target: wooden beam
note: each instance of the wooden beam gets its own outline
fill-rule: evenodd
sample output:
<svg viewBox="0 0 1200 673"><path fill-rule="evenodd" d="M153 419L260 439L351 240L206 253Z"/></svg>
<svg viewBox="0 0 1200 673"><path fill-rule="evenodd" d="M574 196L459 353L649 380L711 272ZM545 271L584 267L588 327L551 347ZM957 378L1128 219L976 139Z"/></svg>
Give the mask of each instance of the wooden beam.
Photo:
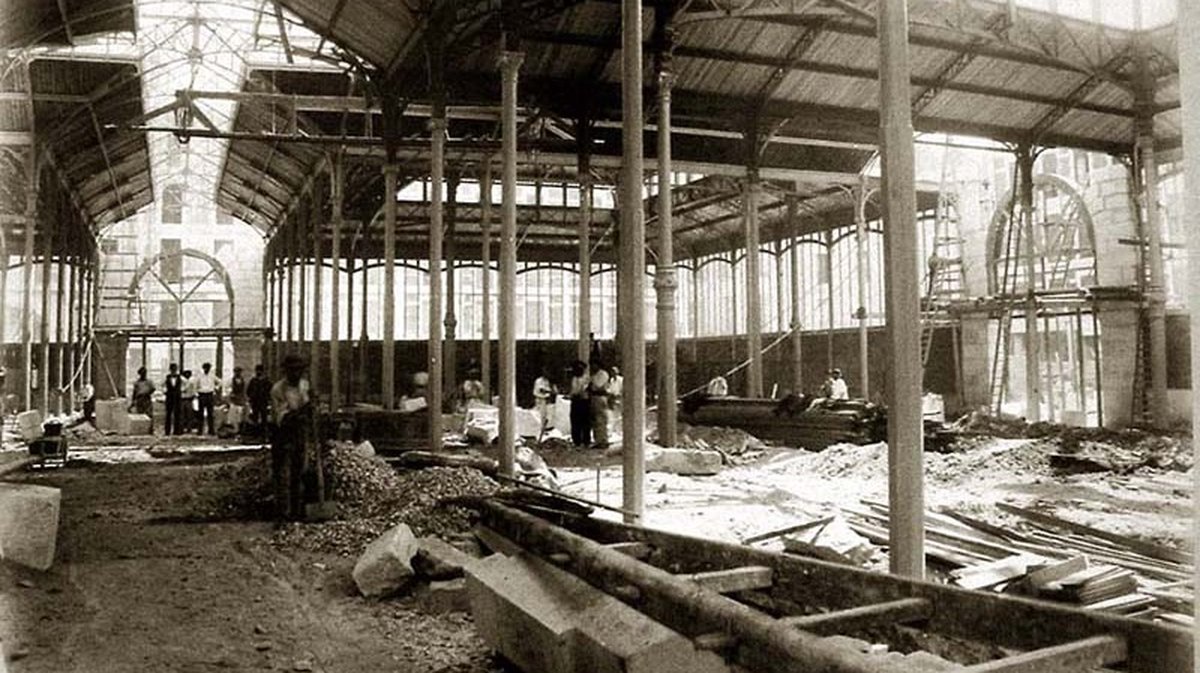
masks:
<svg viewBox="0 0 1200 673"><path fill-rule="evenodd" d="M1127 646L1124 639L1116 636L1096 636L1065 644L1044 648L960 669L962 673L1078 673L1125 661L1127 656Z"/></svg>

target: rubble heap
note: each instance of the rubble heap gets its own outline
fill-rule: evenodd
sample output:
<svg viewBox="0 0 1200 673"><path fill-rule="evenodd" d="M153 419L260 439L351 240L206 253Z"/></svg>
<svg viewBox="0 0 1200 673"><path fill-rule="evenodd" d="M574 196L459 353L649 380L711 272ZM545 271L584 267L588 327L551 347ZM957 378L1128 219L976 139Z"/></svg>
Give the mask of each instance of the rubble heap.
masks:
<svg viewBox="0 0 1200 673"><path fill-rule="evenodd" d="M469 530L473 523L470 512L462 507L447 504L442 501L468 496L486 496L497 492L499 485L476 470L468 468L433 467L399 474L380 459L359 454L348 444L336 443L327 448L326 466L331 498L338 502L338 519L318 524L292 524L277 532L273 541L279 545L295 546L314 551L335 552L345 556L357 555L368 542L400 523L406 523L417 536L432 535L442 537Z"/></svg>

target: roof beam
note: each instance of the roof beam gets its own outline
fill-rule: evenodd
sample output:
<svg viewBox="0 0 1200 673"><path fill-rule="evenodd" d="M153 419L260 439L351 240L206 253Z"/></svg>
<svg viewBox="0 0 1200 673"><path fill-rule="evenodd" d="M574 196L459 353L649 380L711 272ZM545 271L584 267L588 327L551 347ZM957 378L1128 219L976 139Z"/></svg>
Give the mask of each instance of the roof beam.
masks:
<svg viewBox="0 0 1200 673"><path fill-rule="evenodd" d="M767 67L777 72L800 71L859 79L878 80L878 69L851 66L799 58L792 59L760 54L751 54L718 48L679 44L674 48L675 57L694 58ZM912 85L927 88L936 88L1028 103L1055 106L1062 104L1065 99L991 86L940 80L936 78L913 76L910 81ZM546 43L602 48L606 46L604 38L581 34L559 33L548 31L531 31L523 34L524 39ZM1132 110L1119 107L1086 103L1081 100L1076 107L1098 113L1127 117L1133 117ZM970 44L961 48L971 51ZM973 57L981 54L973 51Z"/></svg>
<svg viewBox="0 0 1200 673"><path fill-rule="evenodd" d="M963 50L950 59L942 66L934 77L931 85L925 87L912 99L912 112L914 116L921 114L948 85L972 63L979 54L978 50L969 48ZM1009 21L1010 17L1008 10L1004 9L995 13L987 20L986 29L991 32L1006 30L1011 25ZM983 43L984 38L977 38L973 44Z"/></svg>

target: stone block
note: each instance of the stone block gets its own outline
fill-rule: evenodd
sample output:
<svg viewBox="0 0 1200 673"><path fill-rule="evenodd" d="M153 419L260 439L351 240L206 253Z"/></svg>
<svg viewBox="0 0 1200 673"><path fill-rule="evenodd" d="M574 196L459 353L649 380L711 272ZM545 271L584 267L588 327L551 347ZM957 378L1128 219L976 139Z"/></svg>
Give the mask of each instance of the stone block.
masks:
<svg viewBox="0 0 1200 673"><path fill-rule="evenodd" d="M43 435L43 417L39 410L34 409L22 412L16 416L18 433L22 440L27 442L35 440L39 438Z"/></svg>
<svg viewBox="0 0 1200 673"><path fill-rule="evenodd" d="M352 573L353 578L361 594L369 598L386 596L402 589L409 583L414 574L411 563L419 548L419 543L409 527L405 524L399 524L381 535L368 545L356 563Z"/></svg>
<svg viewBox="0 0 1200 673"><path fill-rule="evenodd" d="M542 431L542 422L540 417L536 411L527 409L518 408L516 411L516 423L517 435L520 437L538 437Z"/></svg>
<svg viewBox="0 0 1200 673"><path fill-rule="evenodd" d="M545 673L717 673L729 670L722 659L713 653L696 650L691 640L562 570L524 553L512 557L492 556L473 565L467 572L467 583L475 624L486 641L522 670Z"/></svg>
<svg viewBox="0 0 1200 673"><path fill-rule="evenodd" d="M561 577L565 573L524 555L509 557L495 554L471 566L467 573L467 585L471 611L476 629L486 643L523 671L542 673L567 673L573 670L573 640L577 625L576 615L598 600L598 591L579 581L572 582Z"/></svg>
<svg viewBox="0 0 1200 673"><path fill-rule="evenodd" d="M129 434L134 435L148 435L152 433L152 421L150 417L144 414L129 414Z"/></svg>
<svg viewBox="0 0 1200 673"><path fill-rule="evenodd" d="M61 498L60 489L28 484L0 482L0 557L39 570L47 570L54 562Z"/></svg>
<svg viewBox="0 0 1200 673"><path fill-rule="evenodd" d="M663 472L684 475L713 475L720 471L722 464L722 455L715 451L692 449L670 448L654 448L647 451L645 462L645 469L649 472Z"/></svg>
<svg viewBox="0 0 1200 673"><path fill-rule="evenodd" d="M416 596L418 604L422 610L430 614L444 614L452 612L470 612L470 601L465 577L451 580L432 582L427 586L418 591Z"/></svg>
<svg viewBox="0 0 1200 673"><path fill-rule="evenodd" d="M466 567L479 560L466 553L442 539L428 536L418 539L419 550L412 560L412 565L419 575L429 580L444 580L462 577Z"/></svg>
<svg viewBox="0 0 1200 673"><path fill-rule="evenodd" d="M111 400L97 400L96 405L96 428L101 432L125 435L129 434L130 426L128 409L129 403L124 397Z"/></svg>

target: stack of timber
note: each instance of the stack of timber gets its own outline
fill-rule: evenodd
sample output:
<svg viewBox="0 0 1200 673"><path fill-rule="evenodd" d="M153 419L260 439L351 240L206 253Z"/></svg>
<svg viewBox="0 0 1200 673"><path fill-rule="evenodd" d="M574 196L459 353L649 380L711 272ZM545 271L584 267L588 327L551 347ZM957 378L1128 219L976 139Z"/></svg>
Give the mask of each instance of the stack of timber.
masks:
<svg viewBox="0 0 1200 673"><path fill-rule="evenodd" d="M1079 605L1084 608L1185 625L1193 625L1193 561L1190 553L1074 523L1037 511L1000 503L998 508L1021 518L1021 530L993 525L952 511L925 514L927 560L948 569L953 583L966 588L1018 594ZM888 507L882 503L864 500L863 507L843 509L851 528L877 545L888 545Z"/></svg>
<svg viewBox="0 0 1200 673"><path fill-rule="evenodd" d="M686 398L681 404L680 420L693 425L732 427L743 430L761 439L778 442L786 446L817 450L841 443L866 444L884 440L886 436L886 418L881 408L864 400L850 400L812 404L812 400L802 395L776 399L732 397L712 397L699 395Z"/></svg>
<svg viewBox="0 0 1200 673"><path fill-rule="evenodd" d="M492 498L477 502L480 519L475 535L497 554L467 569L472 611L483 639L528 672L619 670L743 670L752 672L823 671L842 673L889 673L1035 671L1073 673L1112 668L1134 673L1179 673L1192 670L1194 643L1190 631L1172 624L1148 622L1057 603L921 581L788 554L617 523L592 516L526 508Z"/></svg>

